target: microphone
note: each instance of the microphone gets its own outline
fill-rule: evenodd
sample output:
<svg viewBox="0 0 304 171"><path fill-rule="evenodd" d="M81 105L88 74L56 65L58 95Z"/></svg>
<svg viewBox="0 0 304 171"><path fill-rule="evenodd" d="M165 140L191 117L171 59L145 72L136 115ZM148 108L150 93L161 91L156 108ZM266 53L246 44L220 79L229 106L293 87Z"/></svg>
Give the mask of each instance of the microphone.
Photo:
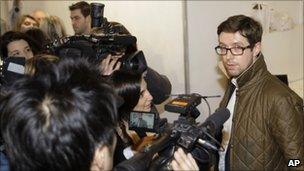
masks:
<svg viewBox="0 0 304 171"><path fill-rule="evenodd" d="M204 128L208 128L212 131L215 132L219 131L219 130L222 126L228 119L230 116L230 111L226 108L218 108L215 112L206 119L205 122L198 126L199 127Z"/></svg>
<svg viewBox="0 0 304 171"><path fill-rule="evenodd" d="M216 146L205 140L203 140L199 138L197 142L204 147L215 151L223 151L224 149L217 140L210 135L211 134L209 133L214 134L220 130L223 124L227 121L230 116L230 111L226 108L218 108L215 113L214 113L208 117L205 121L205 122L198 126L198 127L202 129L203 133L206 135L217 144L220 146L219 150Z"/></svg>
<svg viewBox="0 0 304 171"><path fill-rule="evenodd" d="M214 145L205 140L200 139L199 138L197 142L204 147L208 149L211 149L215 151L218 151L217 147Z"/></svg>

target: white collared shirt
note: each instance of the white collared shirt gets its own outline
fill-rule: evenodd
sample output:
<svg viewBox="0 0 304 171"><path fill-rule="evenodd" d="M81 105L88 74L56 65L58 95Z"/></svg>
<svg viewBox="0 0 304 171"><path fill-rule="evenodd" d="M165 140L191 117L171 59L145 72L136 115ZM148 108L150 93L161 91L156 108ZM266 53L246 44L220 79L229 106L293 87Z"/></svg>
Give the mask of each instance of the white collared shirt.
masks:
<svg viewBox="0 0 304 171"><path fill-rule="evenodd" d="M234 84L236 88L235 88L233 93L227 105L227 109L229 110L231 114L228 120L223 124L222 135L222 144L221 142L222 148L223 146L225 150L223 151L219 151L219 163L218 168L220 171L224 171L225 169L225 158L227 150L227 149L230 139L232 124L232 120L234 112L235 103L236 99L236 91L238 88L237 83L235 78L234 77L231 81L233 85Z"/></svg>

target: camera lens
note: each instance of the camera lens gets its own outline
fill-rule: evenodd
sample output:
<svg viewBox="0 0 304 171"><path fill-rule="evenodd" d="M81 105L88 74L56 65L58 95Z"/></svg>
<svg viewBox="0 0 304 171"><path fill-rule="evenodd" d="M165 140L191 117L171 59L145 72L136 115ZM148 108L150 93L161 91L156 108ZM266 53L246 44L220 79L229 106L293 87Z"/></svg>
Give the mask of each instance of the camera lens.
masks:
<svg viewBox="0 0 304 171"><path fill-rule="evenodd" d="M91 6L91 16L92 20L91 24L91 28L96 27L101 27L103 21L103 17L104 9L105 5L100 3L92 3L90 4Z"/></svg>
<svg viewBox="0 0 304 171"><path fill-rule="evenodd" d="M128 55L123 56L120 60L121 62L121 69L130 70L131 70L142 73L147 69L147 64L144 55L142 51L136 51L135 53Z"/></svg>

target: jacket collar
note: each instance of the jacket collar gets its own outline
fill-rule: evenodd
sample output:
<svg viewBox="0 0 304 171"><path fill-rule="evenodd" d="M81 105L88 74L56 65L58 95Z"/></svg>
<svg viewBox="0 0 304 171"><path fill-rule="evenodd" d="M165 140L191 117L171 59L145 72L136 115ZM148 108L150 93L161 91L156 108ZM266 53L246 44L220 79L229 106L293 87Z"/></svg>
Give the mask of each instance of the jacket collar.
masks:
<svg viewBox="0 0 304 171"><path fill-rule="evenodd" d="M246 86L248 86L257 82L261 80L262 77L265 73L267 71L267 67L262 53L261 52L259 56L258 56L256 61L250 66L240 75L236 78L237 80L237 84L239 89L240 88Z"/></svg>

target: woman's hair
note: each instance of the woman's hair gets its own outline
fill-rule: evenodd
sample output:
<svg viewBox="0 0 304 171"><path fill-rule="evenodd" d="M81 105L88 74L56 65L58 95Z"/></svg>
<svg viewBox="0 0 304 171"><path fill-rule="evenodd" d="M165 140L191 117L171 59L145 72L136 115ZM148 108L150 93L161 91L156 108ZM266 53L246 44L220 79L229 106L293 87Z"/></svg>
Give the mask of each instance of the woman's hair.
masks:
<svg viewBox="0 0 304 171"><path fill-rule="evenodd" d="M4 58L8 57L8 51L7 47L9 43L20 40L22 40L26 41L29 45L34 55L38 54L39 52L39 46L28 36L25 33L13 31L8 31L10 32L6 32L1 38L1 54L2 58Z"/></svg>
<svg viewBox="0 0 304 171"><path fill-rule="evenodd" d="M55 41L53 40L58 39L66 36L66 30L62 21L59 17L55 16L50 16L43 19L40 25L40 29L45 33L49 41Z"/></svg>
<svg viewBox="0 0 304 171"><path fill-rule="evenodd" d="M55 63L59 61L59 57L51 55L43 54L39 55L37 55L32 58L26 60L25 67L25 74L27 74L33 76L46 70L44 69L47 68L51 63Z"/></svg>
<svg viewBox="0 0 304 171"><path fill-rule="evenodd" d="M118 71L114 71L110 77L110 80L114 87L114 88L118 95L122 97L124 101L124 103L119 109L119 120L126 120L129 118L129 114L137 104L139 100L140 96L141 85L142 77L140 73L138 73L130 71L122 70L116 70Z"/></svg>
<svg viewBox="0 0 304 171"><path fill-rule="evenodd" d="M36 22L37 24L37 26L39 26L39 22L33 17L29 15L22 15L14 27L14 31L21 31L21 26L26 19L27 18L28 18Z"/></svg>
<svg viewBox="0 0 304 171"><path fill-rule="evenodd" d="M24 33L30 37L38 47L37 48L39 52L43 52L46 51L45 46L48 44L46 35L45 34L41 29L37 28L32 28L28 30Z"/></svg>

